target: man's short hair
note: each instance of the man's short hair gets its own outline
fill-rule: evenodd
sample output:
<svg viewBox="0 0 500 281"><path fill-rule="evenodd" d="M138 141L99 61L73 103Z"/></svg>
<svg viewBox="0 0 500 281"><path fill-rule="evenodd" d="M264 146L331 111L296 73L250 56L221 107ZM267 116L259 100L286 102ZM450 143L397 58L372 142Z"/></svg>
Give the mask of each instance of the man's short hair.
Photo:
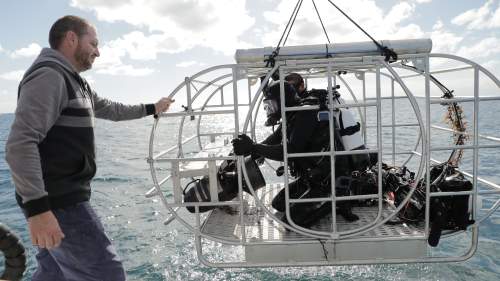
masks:
<svg viewBox="0 0 500 281"><path fill-rule="evenodd" d="M289 73L284 79L293 85L297 88L298 87L302 84L304 84L304 82L303 78L300 74L296 73Z"/></svg>
<svg viewBox="0 0 500 281"><path fill-rule="evenodd" d="M52 49L58 49L60 46L65 36L68 31L72 31L76 33L78 37L82 36L87 33L87 28L91 25L88 21L80 17L72 15L67 15L57 20L52 26L49 33L49 44Z"/></svg>

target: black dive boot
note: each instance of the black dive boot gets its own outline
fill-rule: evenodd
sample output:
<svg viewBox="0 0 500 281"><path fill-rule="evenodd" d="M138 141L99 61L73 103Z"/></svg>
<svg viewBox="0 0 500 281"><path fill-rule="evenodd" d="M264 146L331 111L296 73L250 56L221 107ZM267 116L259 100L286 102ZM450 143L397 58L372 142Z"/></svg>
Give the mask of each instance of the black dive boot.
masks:
<svg viewBox="0 0 500 281"><path fill-rule="evenodd" d="M338 202L337 205L337 213L342 216L345 220L349 222L353 222L359 220L359 216L358 216L352 212L352 207L350 202L343 201L345 202Z"/></svg>
<svg viewBox="0 0 500 281"><path fill-rule="evenodd" d="M308 203L290 203L290 214L294 223L302 227L309 227L327 215L331 213L331 202L312 202ZM300 179L289 185L289 193L290 199L295 199L318 198L329 196L329 192L319 187L313 187L307 182ZM283 189L273 198L272 205L278 212L285 212L286 208L285 197L285 189ZM280 219L284 222L289 223L284 213Z"/></svg>
<svg viewBox="0 0 500 281"><path fill-rule="evenodd" d="M352 212L352 205L350 201L341 201L336 203L336 212L343 217L346 221L351 222L359 220L359 217ZM336 178L336 197L348 196L352 195L351 194L351 185L352 177L340 176Z"/></svg>
<svg viewBox="0 0 500 281"><path fill-rule="evenodd" d="M307 228L313 225L326 216L331 213L332 207L331 202L316 202L314 203L293 203L290 207L290 211L291 217L294 223L302 227ZM285 212L280 218L284 223L289 223L286 217Z"/></svg>

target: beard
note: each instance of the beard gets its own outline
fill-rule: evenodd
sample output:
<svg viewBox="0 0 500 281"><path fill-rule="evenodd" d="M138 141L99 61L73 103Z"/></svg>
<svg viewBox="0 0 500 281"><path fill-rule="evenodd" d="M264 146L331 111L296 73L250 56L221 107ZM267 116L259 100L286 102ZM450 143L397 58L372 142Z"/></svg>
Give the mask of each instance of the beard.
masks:
<svg viewBox="0 0 500 281"><path fill-rule="evenodd" d="M75 54L75 58L76 62L80 65L81 71L83 71L91 69L93 61L92 61L90 56L90 52L86 51L82 48L80 44L78 44Z"/></svg>

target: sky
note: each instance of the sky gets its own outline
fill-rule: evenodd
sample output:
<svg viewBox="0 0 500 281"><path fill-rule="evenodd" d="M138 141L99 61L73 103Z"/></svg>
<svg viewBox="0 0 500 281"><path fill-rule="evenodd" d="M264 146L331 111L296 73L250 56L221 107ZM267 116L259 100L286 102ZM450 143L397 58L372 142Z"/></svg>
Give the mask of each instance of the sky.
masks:
<svg viewBox="0 0 500 281"><path fill-rule="evenodd" d="M186 77L211 66L233 63L236 49L276 46L296 2L291 0L71 0L0 0L0 113L15 112L18 84L23 74L43 48L48 46L48 32L52 24L60 17L70 14L84 17L97 27L101 56L97 58L93 68L83 74L100 96L129 104L154 102L163 96L167 96ZM500 77L500 0L338 0L334 2L377 39L431 38L433 42L433 52L454 54L473 60ZM332 43L341 42L367 41L367 37L331 6L328 0L315 0ZM286 45L320 44L326 41L311 0L304 0L303 4Z"/></svg>

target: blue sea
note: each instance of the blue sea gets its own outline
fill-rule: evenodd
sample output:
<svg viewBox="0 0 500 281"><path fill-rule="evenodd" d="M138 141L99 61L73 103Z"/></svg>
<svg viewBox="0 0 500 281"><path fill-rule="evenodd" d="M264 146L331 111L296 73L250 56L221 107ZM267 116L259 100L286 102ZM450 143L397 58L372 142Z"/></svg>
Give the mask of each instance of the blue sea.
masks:
<svg viewBox="0 0 500 281"><path fill-rule="evenodd" d="M433 264L377 265L325 267L304 267L245 269L223 269L209 268L201 265L197 259L192 234L178 222L174 222L167 226L162 225L167 213L157 199L144 197L144 193L152 187L149 168L145 159L147 155L149 136L153 122L151 118L116 123L97 119L96 126L97 158L98 172L92 183L93 193L91 203L97 211L125 266L129 280L295 280L467 280L500 280L500 211L494 214L481 225L479 246L475 255L465 262ZM35 256L36 250L31 244L25 220L14 199L14 186L5 159L4 147L14 116L13 114L1 114L0 122L0 222L6 224L20 236L27 249L28 265L24 280L29 280L36 267ZM500 183L500 161L494 153L486 153L481 159L481 175ZM485 103L482 107L481 119L484 124L484 130L480 133L498 135L499 122L496 117L497 107ZM466 235L460 235L451 238L440 247L441 251L457 251L465 243ZM172 123L162 122L165 147L175 143L176 128ZM489 207L493 201L485 199L482 207ZM3 269L3 257L0 256L0 273ZM431 118L438 120L443 115L436 115ZM408 134L416 132L414 128L408 130Z"/></svg>

